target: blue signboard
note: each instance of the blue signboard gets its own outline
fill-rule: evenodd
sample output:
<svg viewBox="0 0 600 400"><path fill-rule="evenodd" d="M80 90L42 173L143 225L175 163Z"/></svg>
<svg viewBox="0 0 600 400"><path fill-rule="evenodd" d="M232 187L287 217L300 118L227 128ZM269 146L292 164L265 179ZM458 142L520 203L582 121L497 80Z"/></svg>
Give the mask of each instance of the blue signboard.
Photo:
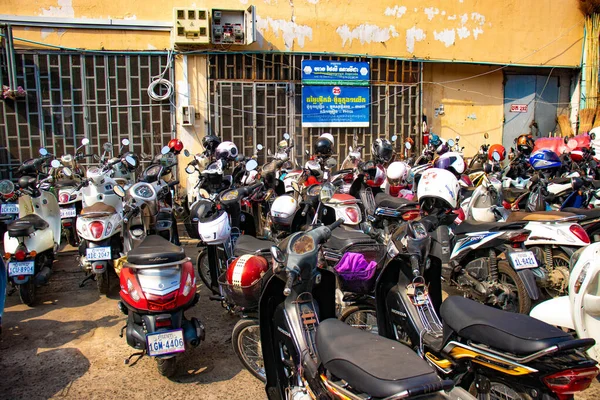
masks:
<svg viewBox="0 0 600 400"><path fill-rule="evenodd" d="M302 91L302 123L303 127L368 127L370 120L370 88L357 86L303 86Z"/></svg>
<svg viewBox="0 0 600 400"><path fill-rule="evenodd" d="M368 62L345 62L335 61L313 60L302 60L302 83L305 85L335 85L358 86L369 86L369 76L370 70Z"/></svg>

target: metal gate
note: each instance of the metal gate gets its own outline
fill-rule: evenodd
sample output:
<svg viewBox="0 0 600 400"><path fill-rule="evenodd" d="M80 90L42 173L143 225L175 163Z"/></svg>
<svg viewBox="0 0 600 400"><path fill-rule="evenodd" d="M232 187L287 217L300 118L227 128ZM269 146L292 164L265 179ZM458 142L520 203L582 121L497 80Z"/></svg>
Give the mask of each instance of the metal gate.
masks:
<svg viewBox="0 0 600 400"><path fill-rule="evenodd" d="M209 85L210 130L224 139L234 141L243 155L254 154L254 146L259 143L273 150L286 132L295 135L295 156L302 160L304 150L312 148L312 141L324 132L333 133L336 143L336 152L342 159L347 153L347 146L352 144L353 136L357 135L359 143L365 145L364 156L369 158L372 140L379 137L391 138L395 134L399 138L396 144L397 150L402 151L405 140L410 137L420 146L421 115L419 83L420 79L420 64L403 60L346 58L304 55L259 54L225 54L210 56ZM301 128L301 62L303 58L367 61L371 62L371 123L369 128ZM266 157L264 152L259 155L262 163Z"/></svg>
<svg viewBox="0 0 600 400"><path fill-rule="evenodd" d="M72 154L82 138L87 137L91 142L86 152L100 153L103 143L110 142L116 146L124 138L128 138L137 154L154 154L174 136L175 126L173 105L170 101L156 102L149 98L147 88L153 77L165 72L165 78L172 81L173 67L167 66L168 58L163 52L155 55L46 52L17 52L16 59L18 84L27 91L26 98L0 101L0 147L3 151L1 164L18 165L25 160L37 156L40 147L44 147L57 156L67 153ZM0 77L6 74L5 65L0 65Z"/></svg>

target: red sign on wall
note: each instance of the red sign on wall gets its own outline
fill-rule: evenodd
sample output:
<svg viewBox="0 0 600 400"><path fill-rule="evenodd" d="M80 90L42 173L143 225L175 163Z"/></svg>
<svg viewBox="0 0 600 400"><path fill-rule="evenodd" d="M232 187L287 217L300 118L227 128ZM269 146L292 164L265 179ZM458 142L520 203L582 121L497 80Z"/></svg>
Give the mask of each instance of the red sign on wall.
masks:
<svg viewBox="0 0 600 400"><path fill-rule="evenodd" d="M528 105L526 104L512 104L510 110L510 112L522 113L526 113L528 110Z"/></svg>

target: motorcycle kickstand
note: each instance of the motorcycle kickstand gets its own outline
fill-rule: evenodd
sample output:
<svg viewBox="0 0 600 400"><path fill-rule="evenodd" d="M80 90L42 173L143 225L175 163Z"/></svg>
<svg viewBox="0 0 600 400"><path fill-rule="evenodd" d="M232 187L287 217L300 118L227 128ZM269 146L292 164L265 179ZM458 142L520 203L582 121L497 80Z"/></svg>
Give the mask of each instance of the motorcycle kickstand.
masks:
<svg viewBox="0 0 600 400"><path fill-rule="evenodd" d="M119 336L121 337L119 338L123 338L123 331L127 328L127 324L126 324L121 328L120 332Z"/></svg>
<svg viewBox="0 0 600 400"><path fill-rule="evenodd" d="M80 288L84 287L85 283L89 280L95 280L95 274L92 273L90 274L84 278L84 279L79 285Z"/></svg>
<svg viewBox="0 0 600 400"><path fill-rule="evenodd" d="M130 367L134 366L146 353L145 349L144 351L143 349L142 351L134 353L132 353L129 357L124 360L124 364L129 366ZM131 359L136 356L138 357L134 362L130 364Z"/></svg>

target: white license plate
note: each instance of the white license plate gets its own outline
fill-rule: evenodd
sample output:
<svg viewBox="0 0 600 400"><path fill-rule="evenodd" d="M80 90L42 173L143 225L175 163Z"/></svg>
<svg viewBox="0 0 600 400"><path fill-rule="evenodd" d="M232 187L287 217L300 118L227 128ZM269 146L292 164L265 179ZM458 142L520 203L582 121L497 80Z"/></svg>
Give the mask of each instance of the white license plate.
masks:
<svg viewBox="0 0 600 400"><path fill-rule="evenodd" d="M60 208L60 211L61 219L70 218L76 217L76 209L74 205L73 207L65 208Z"/></svg>
<svg viewBox="0 0 600 400"><path fill-rule="evenodd" d="M523 252L515 252L509 253L514 267L517 270L530 268L534 268L539 267L533 252L529 251Z"/></svg>
<svg viewBox="0 0 600 400"><path fill-rule="evenodd" d="M185 351L185 346L183 332L182 328L177 330L149 334L146 336L147 342L147 352L149 356L155 356L166 355Z"/></svg>
<svg viewBox="0 0 600 400"><path fill-rule="evenodd" d="M0 213L3 214L18 214L19 212L19 205L16 203L4 203L0 205Z"/></svg>
<svg viewBox="0 0 600 400"><path fill-rule="evenodd" d="M34 274L34 261L26 261L22 262L10 262L8 268L8 272L9 276L32 275Z"/></svg>
<svg viewBox="0 0 600 400"><path fill-rule="evenodd" d="M87 248L86 251L86 257L88 261L93 261L110 260L112 259L111 254L111 247L97 247L93 248Z"/></svg>

